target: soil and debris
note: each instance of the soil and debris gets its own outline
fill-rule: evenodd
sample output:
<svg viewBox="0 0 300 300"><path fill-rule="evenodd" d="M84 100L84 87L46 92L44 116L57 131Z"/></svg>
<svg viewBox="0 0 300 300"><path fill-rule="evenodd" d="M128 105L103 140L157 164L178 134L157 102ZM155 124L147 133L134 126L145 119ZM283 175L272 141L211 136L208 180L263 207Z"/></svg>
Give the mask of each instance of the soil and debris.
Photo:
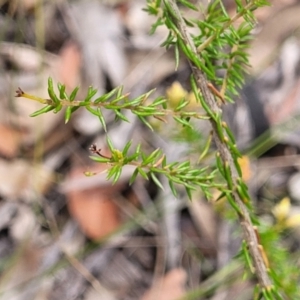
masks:
<svg viewBox="0 0 300 300"><path fill-rule="evenodd" d="M253 284L251 280L242 280L243 266L232 260L239 250L241 239L238 234L238 225L224 218L223 208L207 201L199 192L191 203L183 192L175 199L163 177L164 192L160 191L155 184L138 177L131 187L128 183L133 168L125 168L117 184L106 181L106 166L90 161L90 145L94 144L106 151L106 135L99 120L84 110L78 110L69 123L64 125L63 114L46 113L33 119L28 116L42 106L38 103L13 96L18 87L31 94L47 98L47 80L49 76L66 85L68 92L80 85L78 98L83 97L89 85L97 88L99 95L121 85L133 98L156 87L155 95L168 95L171 104L183 95L191 96L188 110L195 107L188 84L190 72L187 63L182 60L176 73L172 48L169 52L159 46L167 35L167 30L160 26L154 35L149 35L150 26L155 20L144 12L145 1L135 0L98 1L94 0L62 1L8 1L0 1L0 200L0 298L7 300L69 300L73 299L92 300L174 300L189 294L190 299L251 299ZM240 149L253 152L249 162L246 158L242 165L255 205L260 215L270 219L277 215L272 210L281 199L289 207L288 214L297 215L300 211L300 35L300 3L292 0L276 0L271 7L264 8L257 13L258 22L249 51L252 66L247 82L235 104L226 106L225 117L236 135ZM196 124L198 135L188 137L195 149L190 149L187 142L180 139L177 128L156 120L152 123L158 132L152 133L132 114L125 115L131 122L114 122L114 115L103 111L111 140L117 149L122 149L130 138L135 146L140 142L148 152L160 147L172 161L199 155L202 146L194 142L210 132L202 120ZM294 224L288 245L295 251L300 241L299 222ZM255 146L254 141L262 135L265 139L274 137L265 150ZM234 9L229 0L224 2L229 9ZM192 295L197 290L202 296Z"/></svg>

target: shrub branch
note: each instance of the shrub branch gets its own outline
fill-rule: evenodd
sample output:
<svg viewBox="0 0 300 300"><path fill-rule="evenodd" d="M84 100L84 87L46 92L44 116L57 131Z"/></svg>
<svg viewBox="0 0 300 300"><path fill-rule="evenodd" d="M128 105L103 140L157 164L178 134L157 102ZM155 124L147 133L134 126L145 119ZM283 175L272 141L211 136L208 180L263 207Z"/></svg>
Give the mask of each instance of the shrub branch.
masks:
<svg viewBox="0 0 300 300"><path fill-rule="evenodd" d="M233 148L228 144L228 139L224 138L220 132L221 115L222 111L209 88L209 83L204 74L195 64L195 59L200 59L198 52L186 27L185 22L178 8L175 0L165 0L164 3L166 8L169 12L169 14L177 28L179 35L178 33L177 39L182 39L183 43L189 48L193 59L187 57L197 86L200 90L204 100L208 107L211 116L210 121L213 132L213 138L216 144L221 159L225 170L227 166L230 173L231 183L228 182L228 188L230 191L230 195L238 207L238 215L245 239L252 258L255 269L255 273L262 289L268 292L273 286L268 274L267 263L264 251L258 240L258 236L251 220L250 213L245 202L245 200L239 192L241 183L241 178L235 162L236 157L236 153L233 153Z"/></svg>

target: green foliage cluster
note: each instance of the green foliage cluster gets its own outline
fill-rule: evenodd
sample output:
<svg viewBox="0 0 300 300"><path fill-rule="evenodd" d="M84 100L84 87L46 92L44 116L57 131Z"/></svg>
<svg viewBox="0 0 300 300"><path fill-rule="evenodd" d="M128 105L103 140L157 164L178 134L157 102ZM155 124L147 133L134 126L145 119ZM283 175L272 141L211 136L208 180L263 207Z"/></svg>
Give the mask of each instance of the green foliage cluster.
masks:
<svg viewBox="0 0 300 300"><path fill-rule="evenodd" d="M163 97L159 97L151 101L147 101L153 91L141 95L134 99L129 99L128 94L122 95L123 87L117 87L108 93L96 98L97 90L91 87L88 89L86 97L81 101L74 101L78 90L77 86L68 96L65 90L65 85L57 83L58 94L55 93L52 78L48 78L48 93L51 99L41 99L25 93L20 89L17 92L19 97L26 97L46 104L46 106L30 115L34 117L48 112L52 110L55 114L65 107L65 123L69 121L72 114L79 108L84 108L92 114L98 117L105 131L107 131L105 120L102 113L102 109L111 110L115 115L115 120L129 121L122 111L128 109L139 118L139 120L152 130L152 126L145 117L155 117L159 119L170 114L175 121L185 127L192 128L189 118L204 119L208 119L208 117L194 112L189 112L181 110L189 103L185 98L181 100L176 107L172 109L168 109L166 103L167 100ZM174 185L183 185L190 199L192 199L192 191L200 187L207 197L210 195L208 187L216 186L217 188L218 184L214 183L215 171L208 172L208 167L193 167L189 161L167 163L167 158L159 148L148 155L142 151L140 143L134 150L130 149L131 145L131 140L126 144L122 150L115 149L109 137L107 137L107 144L111 152L111 157L104 157L94 144L90 150L97 155L90 158L95 161L109 164L107 179L112 179L115 184L120 177L122 172L122 168L126 165L137 166L131 178L130 183L133 183L138 174L148 181L150 177L159 188L163 188L157 176L159 174L166 176L172 192L176 197L178 193Z"/></svg>
<svg viewBox="0 0 300 300"><path fill-rule="evenodd" d="M236 0L236 15L230 17L224 6L223 1L211 1L203 14L203 19L190 20L183 17L184 21L187 26L198 30L199 34L193 34L193 41L198 53L201 53L201 59L193 54L183 39L177 27L172 20L179 17L174 13L172 8L167 1L163 1L167 9L161 11L161 0L149 0L146 11L150 14L154 15L159 18L152 28L153 33L159 25L165 25L170 29L169 34L162 46L168 47L174 46L177 67L179 63L179 54L180 50L200 69L204 72L208 79L221 87L221 94L227 101L232 102L232 95L238 95L238 88L241 88L244 82L244 78L243 74L248 64L248 57L245 51L248 46L248 42L251 37L250 33L255 22L255 18L252 11L259 7L268 5L268 2L264 0L258 1L246 1L246 4ZM181 4L196 11L200 10L188 1L180 1ZM244 19L238 26L234 23L242 17Z"/></svg>
<svg viewBox="0 0 300 300"><path fill-rule="evenodd" d="M137 147L132 155L127 155L129 149L131 145L130 141L127 143L122 151L115 149L112 144L109 138L106 139L111 153L111 157L104 157L94 144L92 147L92 152L98 154L98 156L92 156L91 159L100 163L107 163L111 166L108 172L107 179L113 178L113 183L117 182L121 174L123 165L132 165L136 167L129 182L131 185L134 181L139 173L144 179L149 180L149 175L157 186L163 190L164 189L156 174L164 175L168 180L172 193L177 197L177 191L175 188L175 184L183 185L190 199L192 199L192 191L197 189L195 188L199 186L208 197L210 195L208 189L219 185L214 182L214 172L208 175L206 174L207 168L193 167L189 161L167 163L167 160L161 149L157 149L148 155L142 152L140 144Z"/></svg>
<svg viewBox="0 0 300 300"><path fill-rule="evenodd" d="M41 109L35 112L30 116L35 116L52 111L56 113L65 107L65 122L69 121L73 113L81 107L98 117L105 131L107 131L106 124L102 111L105 109L113 112L116 120L129 121L123 111L129 110L138 117L141 122L153 130L149 117L165 122L165 117L170 116L179 124L186 128L193 129L191 119L201 119L209 121L219 142L230 155L228 159L220 150L215 151L215 164L208 166L192 165L190 161L176 162L169 162L166 155L159 148L148 154L142 151L140 144L133 150L130 140L123 149L115 149L108 136L107 143L111 153L109 157L102 154L95 144L90 149L95 155L90 158L95 161L109 165L107 177L115 183L120 178L124 165L131 165L135 167L129 183L133 183L138 175L146 179L151 178L158 187L164 189L160 179L161 175L165 176L174 195L178 195L178 184L184 187L190 200L194 190L200 188L207 197L211 198L210 189L214 188L220 191L220 198L226 198L238 217L243 220L245 213L236 199L238 197L250 216L252 223L261 226L252 210L250 197L247 186L242 178L242 173L238 159L242 156L236 146L235 139L226 123L222 121L222 112L218 100L232 102L232 95L237 94L244 81L244 72L248 62L246 50L255 19L252 12L257 8L268 4L263 0L246 0L245 4L239 0L235 0L236 6L236 14L231 18L227 12L221 0L211 1L206 9L202 9L203 18L198 20L184 18L175 11L172 1L148 0L146 11L150 14L154 15L158 18L152 28L153 33L158 26L165 25L169 30L169 34L162 46L169 48L174 48L176 69L178 65L181 53L188 59L192 67L197 69L204 73L205 82L209 82L204 90L199 86L199 80L194 73L191 77L191 87L197 101L206 114L201 114L196 111L185 111L184 109L190 102L183 97L174 109L168 107L166 98L162 97L151 99L152 91L130 100L129 94L124 94L121 86L97 98L97 90L91 87L87 91L86 97L82 100L75 100L78 91L77 87L68 95L63 84L57 84L58 93L55 93L52 78L48 82L48 92L51 99L44 99L24 93L20 88L17 92L17 96L34 100L46 105ZM295 299L298 290L294 281L290 280L290 285L283 285L284 271L282 255L277 261L281 271L277 273L271 262L271 269L266 261L262 263L273 282L269 285L265 286L259 283L255 299L283 299L285 294L290 299ZM251 241L246 239L239 255L252 273L257 274L254 254L249 250L252 246ZM179 25L183 19L184 25L198 30L198 34L194 34L191 38L191 44L187 43L187 39ZM262 235L261 240L261 256L266 256L265 249L270 250L269 244L274 245L274 240L268 242L267 235ZM187 0L182 0L177 2L191 10L199 11L198 7ZM211 147L211 136L209 136L201 155L201 159L206 155ZM213 96L215 103L208 103L205 89L208 88ZM240 18L244 19L238 26L234 22ZM233 177L233 167L237 174Z"/></svg>

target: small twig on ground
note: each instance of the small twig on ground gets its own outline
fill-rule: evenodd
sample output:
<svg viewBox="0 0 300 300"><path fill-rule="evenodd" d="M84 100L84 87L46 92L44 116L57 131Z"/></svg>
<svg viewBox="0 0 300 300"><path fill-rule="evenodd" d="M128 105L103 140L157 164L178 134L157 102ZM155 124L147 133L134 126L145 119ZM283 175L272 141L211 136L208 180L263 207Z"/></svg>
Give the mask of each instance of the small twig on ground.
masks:
<svg viewBox="0 0 300 300"><path fill-rule="evenodd" d="M54 215L51 209L45 204L44 205L46 206L45 213L46 213L49 227L53 235L57 240L59 247L66 258L76 271L78 271L91 285L101 296L103 289L98 279L79 261L76 257L69 253L62 241L60 239L60 232Z"/></svg>

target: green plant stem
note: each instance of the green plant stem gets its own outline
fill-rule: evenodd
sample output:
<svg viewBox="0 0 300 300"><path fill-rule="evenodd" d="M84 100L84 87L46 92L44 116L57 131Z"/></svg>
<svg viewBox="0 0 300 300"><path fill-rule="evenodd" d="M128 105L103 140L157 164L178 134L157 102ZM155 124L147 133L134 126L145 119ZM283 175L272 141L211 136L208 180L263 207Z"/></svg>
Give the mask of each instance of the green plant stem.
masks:
<svg viewBox="0 0 300 300"><path fill-rule="evenodd" d="M90 107L112 109L124 109L129 110L138 114L143 112L147 115L155 117L160 120L166 122L162 117L170 116L175 117L182 117L180 118L189 117L199 119L207 120L211 117L199 113L186 111L178 111L170 109L165 109L161 107L156 107L149 105L131 105L127 103L116 103L113 105L109 101L97 103L80 101L81 100L72 101L63 99L59 99L59 104L65 107ZM26 93L22 91L15 97L21 97L41 103L56 107L58 105L51 99L46 99L42 98ZM128 96L125 94L124 98Z"/></svg>
<svg viewBox="0 0 300 300"><path fill-rule="evenodd" d="M262 289L270 290L272 287L272 282L270 278L259 246L259 242L251 220L250 213L241 196L236 192L239 185L238 180L238 170L234 162L234 155L228 144L225 140L220 137L217 119L210 118L210 122L212 127L214 140L219 152L224 165L228 164L228 167L231 174L232 182L231 196L238 207L241 213L238 214L243 233L255 267L255 273ZM188 58L190 66L198 88L199 88L210 111L216 116L220 116L221 111L216 102L208 87L208 83L204 74L196 65L194 59L192 60ZM200 60L198 52L188 32L183 18L178 8L175 0L164 0L166 9L171 8L172 12L170 14L180 33L184 43L190 48L193 55ZM229 27L232 21L225 24L224 26ZM247 8L252 7L248 3ZM238 15L242 16L242 11ZM210 39L216 38L216 35Z"/></svg>
<svg viewBox="0 0 300 300"><path fill-rule="evenodd" d="M111 167L115 166L119 166L128 165L136 167L136 168L145 170L147 172L161 174L165 176L170 179L171 177L175 181L176 178L177 183L190 186L194 186L198 185L201 186L205 186L209 183L210 187L221 188L225 188L224 184L215 183L211 182L214 178L213 174L209 175L201 175L199 174L196 176L192 174L196 172L199 173L199 169L194 169L196 170L190 169L187 173L186 169L182 169L177 166L172 167L172 169L169 165L162 167L164 166L159 166L161 163L161 158L156 162L149 164L144 164L143 161L113 161L113 158L104 158L111 161L105 162L111 166ZM90 157L95 161L99 161L99 157L95 156ZM104 159L102 157L100 160Z"/></svg>

